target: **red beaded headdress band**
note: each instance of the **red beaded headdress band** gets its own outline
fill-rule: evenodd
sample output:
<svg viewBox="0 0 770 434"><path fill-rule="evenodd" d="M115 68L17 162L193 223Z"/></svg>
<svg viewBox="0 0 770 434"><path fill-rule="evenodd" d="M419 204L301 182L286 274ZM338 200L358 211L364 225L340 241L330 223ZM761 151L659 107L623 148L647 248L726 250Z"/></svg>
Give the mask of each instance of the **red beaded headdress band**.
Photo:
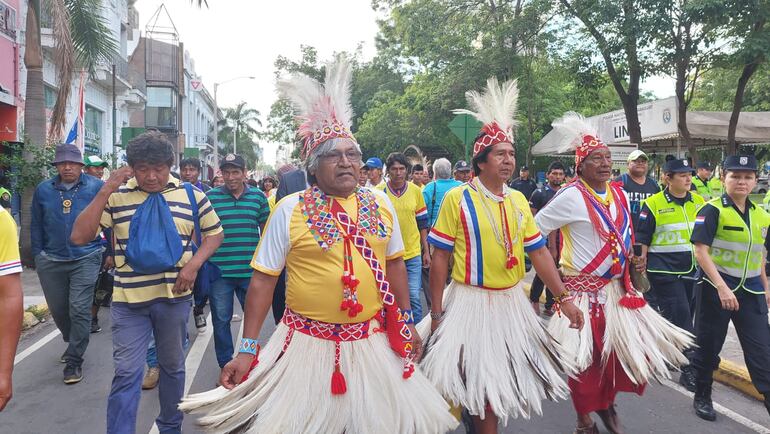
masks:
<svg viewBox="0 0 770 434"><path fill-rule="evenodd" d="M557 152L562 153L573 151L575 152L575 165L576 169L587 156L594 151L600 149L605 149L608 147L598 138L596 128L591 125L582 115L574 112L567 112L562 118L555 120L552 124L555 133L560 135L558 140L562 143Z"/></svg>
<svg viewBox="0 0 770 434"><path fill-rule="evenodd" d="M281 96L290 100L297 113L296 117L299 122L298 135L303 145L302 157L307 158L313 150L326 141L335 138L346 138L356 141L350 130L353 113L350 101L350 84L352 71L350 65L344 58L340 57L334 63L327 65L325 79L323 85L316 80L302 73L293 74L289 79L278 82L277 87Z"/></svg>
<svg viewBox="0 0 770 434"><path fill-rule="evenodd" d="M500 85L495 77L488 79L484 94L475 91L466 92L467 101L472 110L460 109L452 111L455 113L471 115L483 124L479 135L474 144L473 155L475 156L486 148L503 142L514 143L513 131L516 125L515 119L518 95L518 89L516 80L510 80Z"/></svg>

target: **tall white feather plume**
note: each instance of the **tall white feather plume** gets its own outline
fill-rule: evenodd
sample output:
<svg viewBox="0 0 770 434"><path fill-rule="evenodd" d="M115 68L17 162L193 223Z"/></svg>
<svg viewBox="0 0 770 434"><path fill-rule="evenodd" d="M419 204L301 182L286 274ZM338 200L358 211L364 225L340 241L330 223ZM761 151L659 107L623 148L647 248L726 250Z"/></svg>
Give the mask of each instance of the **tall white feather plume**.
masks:
<svg viewBox="0 0 770 434"><path fill-rule="evenodd" d="M340 57L326 66L325 84L321 84L316 80L302 73L294 73L289 78L277 81L277 89L280 95L290 101L295 110L299 122L298 135L305 141L313 137L314 133L335 120L349 130L352 122L353 112L350 102L350 84L352 71L351 66L344 57Z"/></svg>
<svg viewBox="0 0 770 434"><path fill-rule="evenodd" d="M325 90L326 94L330 99L333 105L337 120L348 128L352 125L353 111L350 101L351 97L351 92L350 88L352 73L352 69L351 65L344 57L340 57L336 62L327 65L326 69L325 84Z"/></svg>
<svg viewBox="0 0 770 434"><path fill-rule="evenodd" d="M561 144L557 152L562 153L573 151L581 144L585 135L589 135L597 138L597 129L591 125L585 117L578 113L574 112L567 112L564 116L552 122L554 134L558 134L558 142Z"/></svg>
<svg viewBox="0 0 770 434"><path fill-rule="evenodd" d="M487 85L483 93L476 91L470 91L466 92L466 99L471 110L463 109L457 109L452 112L456 114L467 114L472 116L481 122L485 125L496 122L501 129L511 135L517 124L515 119L517 107L518 95L519 93L516 80L509 80L505 82L500 86L496 77L492 77L487 80Z"/></svg>

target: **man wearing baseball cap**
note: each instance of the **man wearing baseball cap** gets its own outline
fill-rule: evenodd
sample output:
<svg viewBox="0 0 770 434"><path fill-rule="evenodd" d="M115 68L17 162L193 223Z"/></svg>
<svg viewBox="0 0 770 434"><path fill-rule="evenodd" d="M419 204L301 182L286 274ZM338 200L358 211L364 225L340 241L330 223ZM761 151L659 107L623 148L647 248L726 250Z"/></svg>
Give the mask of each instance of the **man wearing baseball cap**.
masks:
<svg viewBox="0 0 770 434"><path fill-rule="evenodd" d="M369 181L367 185L369 187L376 187L383 183L383 163L381 159L377 157L371 157L366 161L365 166L368 170Z"/></svg>
<svg viewBox="0 0 770 434"><path fill-rule="evenodd" d="M658 184L651 178L647 175L649 168L648 162L649 158L643 151L638 149L631 152L627 158L628 173L622 174L617 180L622 188L628 195L633 227L636 231L641 210L641 205L644 200L660 191Z"/></svg>
<svg viewBox="0 0 770 434"><path fill-rule="evenodd" d="M99 157L100 156L89 156L84 159L85 166L84 171L85 173L94 177L101 180L103 177L105 168L109 167L108 163Z"/></svg>
<svg viewBox="0 0 770 434"><path fill-rule="evenodd" d="M250 264L270 212L267 198L262 191L247 184L246 162L241 155L227 154L219 166L225 182L223 186L212 189L206 193L223 226L225 237L220 247L210 258L210 262L218 266L222 275L212 283L209 297L213 327L216 358L221 369L232 359L234 352L231 322L233 312L234 294L245 311L246 293L252 273Z"/></svg>
<svg viewBox="0 0 770 434"><path fill-rule="evenodd" d="M102 262L102 244L99 236L82 245L73 244L70 239L72 228L77 217L92 201L103 185L102 181L82 173L84 161L79 149L73 144L61 144L56 147L53 164L58 174L52 178L41 182L36 188L33 199L31 214L31 243L37 271L46 301L56 324L68 346L59 361L66 364L64 371L64 384L73 384L82 380L82 364L91 331L91 310L94 294L94 287Z"/></svg>
<svg viewBox="0 0 770 434"><path fill-rule="evenodd" d="M472 168L470 164L469 164L464 160L458 160L454 167L454 179L462 183L465 183L471 180L471 172Z"/></svg>

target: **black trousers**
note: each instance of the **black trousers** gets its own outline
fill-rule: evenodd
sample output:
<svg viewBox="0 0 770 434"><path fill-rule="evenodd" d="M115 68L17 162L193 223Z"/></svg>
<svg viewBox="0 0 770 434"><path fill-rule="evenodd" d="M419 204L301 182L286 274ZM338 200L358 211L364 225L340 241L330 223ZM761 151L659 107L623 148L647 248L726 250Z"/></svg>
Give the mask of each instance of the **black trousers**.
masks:
<svg viewBox="0 0 770 434"><path fill-rule="evenodd" d="M535 275L534 279L531 286L530 293L530 301L534 303L539 301L542 294L545 288L544 283L539 276L540 275ZM545 309L550 309L554 303L554 299L553 295L550 291L546 291L546 298Z"/></svg>
<svg viewBox="0 0 770 434"><path fill-rule="evenodd" d="M693 312L694 306L693 289L694 281L675 275L670 275L648 272L648 278L652 287L644 296L650 306L655 309L665 318L674 325L692 333L694 332L693 321Z"/></svg>
<svg viewBox="0 0 770 434"><path fill-rule="evenodd" d="M699 382L711 382L714 370L718 367L720 361L719 354L723 346L730 321L734 324L744 355L744 359L753 383L759 392L766 395L770 392L770 327L768 323L768 308L764 294L754 294L739 289L735 294L739 304L739 311L729 311L722 309L717 290L707 282L703 282L701 290L696 292L696 342L698 346L692 361Z"/></svg>

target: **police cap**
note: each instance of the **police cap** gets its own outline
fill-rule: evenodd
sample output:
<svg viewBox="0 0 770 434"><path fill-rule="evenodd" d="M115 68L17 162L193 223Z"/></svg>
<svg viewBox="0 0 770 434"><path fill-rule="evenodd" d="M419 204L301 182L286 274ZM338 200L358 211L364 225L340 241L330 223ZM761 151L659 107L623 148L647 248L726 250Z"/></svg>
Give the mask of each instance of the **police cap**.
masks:
<svg viewBox="0 0 770 434"><path fill-rule="evenodd" d="M756 158L752 155L737 155L726 157L723 163L723 169L727 171L730 170L740 170L757 171L757 163Z"/></svg>
<svg viewBox="0 0 770 434"><path fill-rule="evenodd" d="M688 160L684 159L680 160L675 159L667 161L664 166L664 173L694 173L694 169Z"/></svg>

